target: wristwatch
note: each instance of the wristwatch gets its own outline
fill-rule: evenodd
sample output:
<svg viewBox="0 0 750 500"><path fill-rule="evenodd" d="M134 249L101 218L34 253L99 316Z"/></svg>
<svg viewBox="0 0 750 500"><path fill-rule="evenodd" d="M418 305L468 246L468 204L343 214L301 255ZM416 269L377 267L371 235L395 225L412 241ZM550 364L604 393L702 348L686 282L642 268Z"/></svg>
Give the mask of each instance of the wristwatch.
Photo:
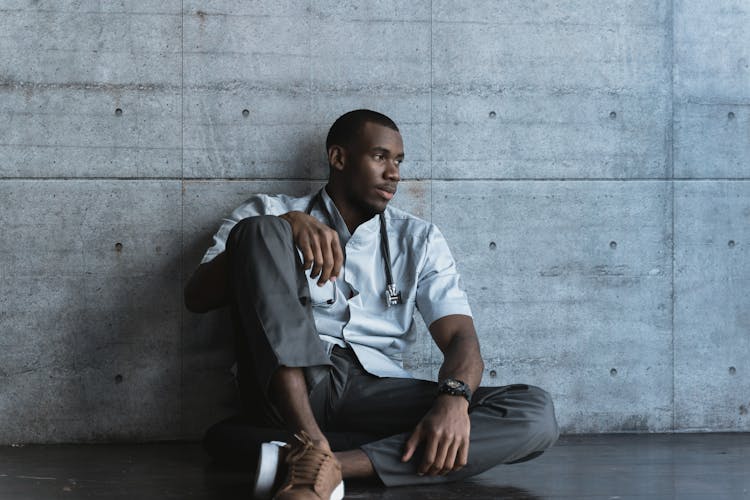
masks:
<svg viewBox="0 0 750 500"><path fill-rule="evenodd" d="M460 380L452 378L447 378L439 382L437 390L438 395L442 394L446 394L458 396L463 396L470 404L472 395L471 390L467 384Z"/></svg>

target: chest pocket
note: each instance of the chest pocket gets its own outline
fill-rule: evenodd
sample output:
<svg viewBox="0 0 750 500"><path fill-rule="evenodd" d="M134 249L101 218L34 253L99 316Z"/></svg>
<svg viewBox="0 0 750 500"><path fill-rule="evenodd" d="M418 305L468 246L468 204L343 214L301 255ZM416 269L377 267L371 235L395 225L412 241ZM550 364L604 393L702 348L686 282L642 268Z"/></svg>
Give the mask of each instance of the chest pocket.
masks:
<svg viewBox="0 0 750 500"><path fill-rule="evenodd" d="M308 278L308 284L312 306L320 308L329 308L334 305L337 299L337 289L336 282L328 281L325 285L321 287L317 285L317 280Z"/></svg>

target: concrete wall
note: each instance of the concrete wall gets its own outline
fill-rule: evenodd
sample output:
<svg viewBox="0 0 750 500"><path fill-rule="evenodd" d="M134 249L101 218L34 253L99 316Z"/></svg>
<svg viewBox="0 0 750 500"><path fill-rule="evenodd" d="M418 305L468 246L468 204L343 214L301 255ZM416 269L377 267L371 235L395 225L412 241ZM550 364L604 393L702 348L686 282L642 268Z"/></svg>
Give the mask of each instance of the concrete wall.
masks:
<svg viewBox="0 0 750 500"><path fill-rule="evenodd" d="M354 107L372 107L390 115L402 126L407 154L404 185L394 203L437 223L446 235L466 280L486 360L485 384L529 382L552 392L564 432L750 430L750 6L745 0L489 1L334 1L120 0L3 0L0 11L0 443L163 439L199 436L205 426L232 411L230 332L223 312L199 316L184 311L180 293L221 218L252 192L306 193L326 178L323 138L334 117ZM421 376L434 376L441 358L425 334L410 355L409 363Z"/></svg>

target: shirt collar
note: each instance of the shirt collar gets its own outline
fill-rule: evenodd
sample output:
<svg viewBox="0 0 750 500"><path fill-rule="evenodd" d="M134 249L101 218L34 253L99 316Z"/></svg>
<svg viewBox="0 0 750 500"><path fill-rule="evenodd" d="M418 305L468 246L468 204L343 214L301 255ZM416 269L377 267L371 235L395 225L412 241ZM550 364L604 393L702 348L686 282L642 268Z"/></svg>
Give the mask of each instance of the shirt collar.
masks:
<svg viewBox="0 0 750 500"><path fill-rule="evenodd" d="M321 196L326 210L330 215L335 225L334 229L339 233L340 240L345 246L352 237L368 239L379 232L379 217L377 214L367 221L359 225L352 236L343 218L331 197L328 194L324 186L321 190Z"/></svg>

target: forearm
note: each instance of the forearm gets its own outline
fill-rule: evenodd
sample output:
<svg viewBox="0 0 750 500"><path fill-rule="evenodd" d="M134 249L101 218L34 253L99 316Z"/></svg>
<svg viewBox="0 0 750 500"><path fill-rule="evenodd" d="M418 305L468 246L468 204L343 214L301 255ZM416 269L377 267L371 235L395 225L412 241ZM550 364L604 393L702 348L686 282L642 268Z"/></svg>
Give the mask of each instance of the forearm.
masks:
<svg viewBox="0 0 750 500"><path fill-rule="evenodd" d="M402 461L410 460L418 445L423 442L425 450L422 461L418 468L419 473L432 475L443 474L459 469L467 463L471 425L469 417L469 401L460 395L440 394L435 400L431 408L419 423L408 440ZM453 378L460 380L467 384L473 392L479 386L483 370L483 362L481 358L478 340L470 317L455 315L442 318L431 325L430 330L444 356L444 361L439 372L439 379Z"/></svg>
<svg viewBox="0 0 750 500"><path fill-rule="evenodd" d="M228 304L227 281L228 275L227 268L226 255L223 251L212 260L198 267L186 285L184 292L184 298L187 309L193 312L203 313Z"/></svg>
<svg viewBox="0 0 750 500"><path fill-rule="evenodd" d="M439 380L449 378L453 378L463 381L471 388L472 392L476 390L481 381L484 365L480 352L478 340L475 333L471 332L455 334L448 345L444 348L444 361L439 371Z"/></svg>

